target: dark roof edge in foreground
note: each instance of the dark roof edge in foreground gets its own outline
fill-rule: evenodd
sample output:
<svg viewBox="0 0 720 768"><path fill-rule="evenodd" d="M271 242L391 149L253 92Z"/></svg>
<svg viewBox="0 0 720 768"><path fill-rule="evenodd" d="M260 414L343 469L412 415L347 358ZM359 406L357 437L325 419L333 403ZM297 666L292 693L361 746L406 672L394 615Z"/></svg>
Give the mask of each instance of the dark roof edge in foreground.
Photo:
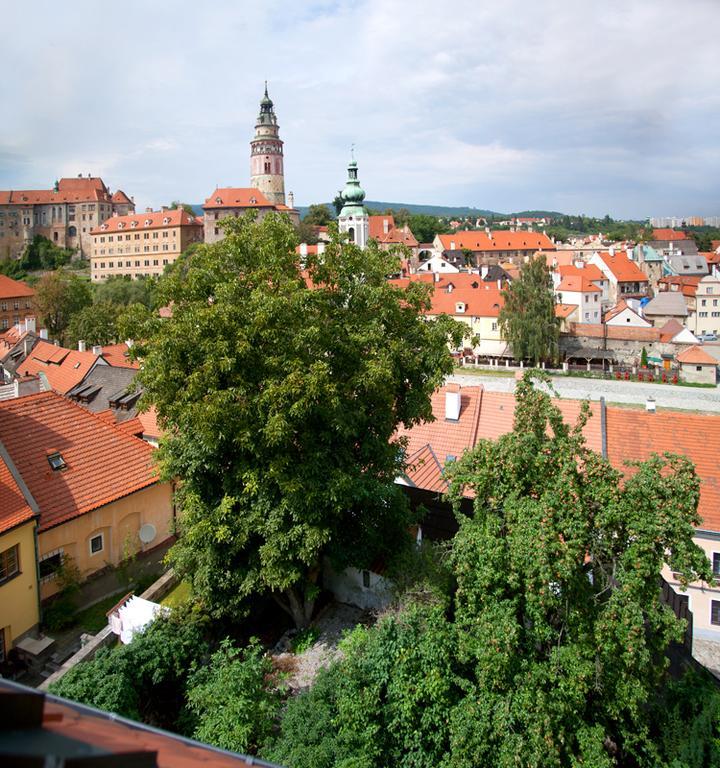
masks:
<svg viewBox="0 0 720 768"><path fill-rule="evenodd" d="M243 760L250 765L259 766L263 768L283 768L283 766L265 761L259 758L238 753L227 750L158 728L126 718L117 714L106 712L88 705L72 701L4 678L0 678L0 689L6 687L24 693L33 693L55 703L69 707L82 713L122 724L126 726L176 740L191 747L207 750L229 757Z"/></svg>

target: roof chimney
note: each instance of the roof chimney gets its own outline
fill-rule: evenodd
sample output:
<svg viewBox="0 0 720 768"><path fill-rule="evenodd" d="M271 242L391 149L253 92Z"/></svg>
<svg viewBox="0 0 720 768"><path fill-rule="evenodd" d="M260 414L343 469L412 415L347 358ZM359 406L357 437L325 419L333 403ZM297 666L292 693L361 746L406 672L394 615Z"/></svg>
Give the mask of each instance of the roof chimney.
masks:
<svg viewBox="0 0 720 768"><path fill-rule="evenodd" d="M29 333L36 333L36 318L32 316L25 318L25 331Z"/></svg>
<svg viewBox="0 0 720 768"><path fill-rule="evenodd" d="M383 230L384 234L388 234L389 230L389 222L387 218L383 219Z"/></svg>
<svg viewBox="0 0 720 768"><path fill-rule="evenodd" d="M288 194L288 206L292 209L294 209L294 194L291 190Z"/></svg>
<svg viewBox="0 0 720 768"><path fill-rule="evenodd" d="M81 352L85 352L86 350L86 342L83 340L78 340L78 351Z"/></svg>
<svg viewBox="0 0 720 768"><path fill-rule="evenodd" d="M445 404L445 416L446 420L454 421L458 421L459 419L461 407L461 395L460 386L456 384L450 384L446 387Z"/></svg>
<svg viewBox="0 0 720 768"><path fill-rule="evenodd" d="M44 328L42 328L39 333L40 339L44 340L48 340L48 330Z"/></svg>
<svg viewBox="0 0 720 768"><path fill-rule="evenodd" d="M95 356L99 356L102 355L102 346L98 345L94 345L92 348L92 352Z"/></svg>
<svg viewBox="0 0 720 768"><path fill-rule="evenodd" d="M307 255L307 243L304 242L300 244L300 255L304 257L308 256Z"/></svg>
<svg viewBox="0 0 720 768"><path fill-rule="evenodd" d="M488 266L486 265L482 265L480 271L481 278L483 279L487 276L488 272Z"/></svg>
<svg viewBox="0 0 720 768"><path fill-rule="evenodd" d="M652 397L648 397L646 401L646 412L655 414L656 410L656 400Z"/></svg>
<svg viewBox="0 0 720 768"><path fill-rule="evenodd" d="M152 207L146 207L145 212L148 213L152 213L153 211Z"/></svg>
<svg viewBox="0 0 720 768"><path fill-rule="evenodd" d="M321 241L317 243L317 254L320 255L324 253L325 249L325 243Z"/></svg>
<svg viewBox="0 0 720 768"><path fill-rule="evenodd" d="M456 249L455 246L456 246L455 241L451 241L450 244L450 250L454 250Z"/></svg>

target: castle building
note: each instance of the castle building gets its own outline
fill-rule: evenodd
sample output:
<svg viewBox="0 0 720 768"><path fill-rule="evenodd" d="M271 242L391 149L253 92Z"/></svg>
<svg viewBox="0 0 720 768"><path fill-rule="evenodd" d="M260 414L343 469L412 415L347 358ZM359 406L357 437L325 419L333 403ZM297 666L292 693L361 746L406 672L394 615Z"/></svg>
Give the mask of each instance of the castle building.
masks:
<svg viewBox="0 0 720 768"><path fill-rule="evenodd" d="M112 194L101 178L81 175L76 178L61 178L52 190L14 190L0 191L0 258L18 258L35 235L42 235L59 247L77 249L80 256L88 257L92 243L90 231L114 215L123 215L134 212L134 201L120 190Z"/></svg>
<svg viewBox="0 0 720 768"><path fill-rule="evenodd" d="M283 141L279 138L279 128L272 101L268 95L266 80L264 96L260 104L260 109L255 128L255 135L251 142L251 172L250 187L260 190L271 203L285 205Z"/></svg>
<svg viewBox="0 0 720 768"><path fill-rule="evenodd" d="M343 202L343 206L338 217L338 226L340 233L346 233L350 242L355 244L362 248L366 247L369 237L369 215L364 205L365 193L359 184L357 164L353 156L348 167L348 177L345 187L340 193Z"/></svg>

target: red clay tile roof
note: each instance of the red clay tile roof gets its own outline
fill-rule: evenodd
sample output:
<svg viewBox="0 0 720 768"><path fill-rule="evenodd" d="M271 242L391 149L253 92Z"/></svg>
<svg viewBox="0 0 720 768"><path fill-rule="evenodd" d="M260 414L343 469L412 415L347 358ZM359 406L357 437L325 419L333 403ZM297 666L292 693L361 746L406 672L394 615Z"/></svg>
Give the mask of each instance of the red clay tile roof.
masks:
<svg viewBox="0 0 720 768"><path fill-rule="evenodd" d="M493 231L491 238L483 231L468 231L464 232L458 232L449 235L445 234L439 235L443 250L459 250L466 248L475 251L515 251L522 250L535 252L540 250L555 251L555 245L548 236L542 233L501 231Z"/></svg>
<svg viewBox="0 0 720 768"><path fill-rule="evenodd" d="M625 252L616 252L612 255L608 252L601 252L599 255L600 259L605 263L609 270L615 277L618 282L648 282L648 278L642 271L635 262L630 259Z"/></svg>
<svg viewBox="0 0 720 768"><path fill-rule="evenodd" d="M33 519L34 513L28 504L9 468L0 455L0 534L28 521ZM4 547L0 546L0 550Z"/></svg>
<svg viewBox="0 0 720 768"><path fill-rule="evenodd" d="M678 286L682 294L687 297L695 297L697 292L698 285L702 276L698 275L694 276L676 275L663 277L658 280L658 291L661 292L674 290L670 286Z"/></svg>
<svg viewBox="0 0 720 768"><path fill-rule="evenodd" d="M694 345L677 355L677 361L681 363L705 365L718 365L718 360L705 351L698 345Z"/></svg>
<svg viewBox="0 0 720 768"><path fill-rule="evenodd" d="M137 420L141 423L143 436L155 438L161 438L164 432L157 422L157 413L155 407L151 406L147 411L137 414Z"/></svg>
<svg viewBox="0 0 720 768"><path fill-rule="evenodd" d="M92 229L90 234L97 235L122 231L135 231L155 229L170 226L197 227L201 226L195 216L187 213L183 208L173 210L149 212L138 214L131 214L124 216L115 216L108 219L99 226Z"/></svg>
<svg viewBox="0 0 720 768"><path fill-rule="evenodd" d="M565 275L555 290L560 291L596 293L601 292L600 288L592 282L592 280L584 275Z"/></svg>
<svg viewBox="0 0 720 768"><path fill-rule="evenodd" d="M566 318L570 316L574 311L578 309L578 305L570 304L565 304L561 303L555 305L555 316L561 318Z"/></svg>
<svg viewBox="0 0 720 768"><path fill-rule="evenodd" d="M203 206L203 210L218 208L253 208L268 207L273 208L274 206L265 196L260 190L253 188L217 188L206 200Z"/></svg>
<svg viewBox="0 0 720 768"><path fill-rule="evenodd" d="M0 203L14 205L51 204L55 203L92 202L97 201L110 202L111 198L106 187L101 178L94 177L90 178L61 178L58 185L58 191L52 190L12 190L0 192Z"/></svg>
<svg viewBox="0 0 720 768"><path fill-rule="evenodd" d="M436 287L431 300L432 304L428 314L433 315L444 314L483 317L498 317L500 309L504 304L501 290L494 284L484 283L478 279L478 288L464 286L455 288L450 292ZM458 313L457 304L464 304L464 311Z"/></svg>
<svg viewBox="0 0 720 768"><path fill-rule="evenodd" d="M34 297L35 291L24 282L14 280L4 275L0 275L0 299L4 300L23 297Z"/></svg>
<svg viewBox="0 0 720 768"><path fill-rule="evenodd" d="M64 394L81 382L98 361L99 357L91 352L82 352L57 346L47 341L39 340L28 356L17 368L17 373L22 376L44 374L53 390L59 393Z"/></svg>
<svg viewBox="0 0 720 768"><path fill-rule="evenodd" d="M610 309L605 313L603 318L604 322L606 322L611 319L623 312L624 310L629 308L625 300L621 299L615 306Z"/></svg>
<svg viewBox="0 0 720 768"><path fill-rule="evenodd" d="M113 193L111 198L112 202L120 204L133 204L132 200L121 190L118 190L114 193Z"/></svg>
<svg viewBox="0 0 720 768"><path fill-rule="evenodd" d="M443 474L443 468L433 450L428 443L407 458L405 475L416 487L440 493L446 492L449 486Z"/></svg>
<svg viewBox="0 0 720 768"><path fill-rule="evenodd" d="M674 318L670 318L660 329L660 340L664 343L670 342L673 338L685 328L679 321Z"/></svg>
<svg viewBox="0 0 720 768"><path fill-rule="evenodd" d="M570 335L592 338L601 338L605 337L618 340L639 341L660 341L660 329L653 327L634 327L622 325L614 326L610 325L583 323L571 323L569 330Z"/></svg>
<svg viewBox="0 0 720 768"><path fill-rule="evenodd" d="M607 281L607 278L597 265L593 264L586 264L582 267L578 267L574 263L567 265L561 265L557 266L555 271L562 277L571 276L579 276L587 278L594 282ZM560 254L552 254L553 256Z"/></svg>
<svg viewBox="0 0 720 768"><path fill-rule="evenodd" d="M156 483L158 477L153 461L153 449L143 441L123 433L114 426L78 405L52 392L45 392L0 402L0 438L40 509L40 530L51 528ZM48 454L59 452L66 464L66 469L54 471L48 461Z"/></svg>
<svg viewBox="0 0 720 768"><path fill-rule="evenodd" d="M717 460L720 455L720 416L713 414L694 414L659 410L654 414L642 410L607 407L608 456L613 465L627 474L632 473L632 469L624 467L626 461L645 460L653 453L672 452L686 455L692 460L701 481L701 495L699 509L702 519L701 528L705 530L720 531L720 471Z"/></svg>
<svg viewBox="0 0 720 768"><path fill-rule="evenodd" d="M103 346L102 349L102 356L109 365L115 367L122 367L126 368L139 369L139 363L135 360L129 359L129 348L126 342L116 344Z"/></svg>
<svg viewBox="0 0 720 768"><path fill-rule="evenodd" d="M663 241L686 240L688 239L688 235L684 231L679 231L669 228L659 228L657 229L653 229L652 239L656 241Z"/></svg>
<svg viewBox="0 0 720 768"><path fill-rule="evenodd" d="M394 219L393 215L372 215L368 217L369 227L369 238L376 239L379 243L392 244L403 244L409 247L418 247L418 241L410 231L405 231L404 228L397 228ZM387 233L385 230L385 222L387 222Z"/></svg>

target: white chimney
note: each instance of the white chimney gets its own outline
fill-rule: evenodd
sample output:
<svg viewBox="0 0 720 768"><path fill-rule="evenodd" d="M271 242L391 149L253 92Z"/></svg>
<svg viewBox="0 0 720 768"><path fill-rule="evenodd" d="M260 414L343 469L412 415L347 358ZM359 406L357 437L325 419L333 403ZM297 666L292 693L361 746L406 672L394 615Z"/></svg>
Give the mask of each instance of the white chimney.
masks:
<svg viewBox="0 0 720 768"><path fill-rule="evenodd" d="M41 339L44 340L48 340L48 330L44 328L41 328L39 334Z"/></svg>
<svg viewBox="0 0 720 768"><path fill-rule="evenodd" d="M317 254L320 255L324 253L325 249L325 243L323 242L318 242L317 247Z"/></svg>
<svg viewBox="0 0 720 768"><path fill-rule="evenodd" d="M654 398L648 397L646 401L646 411L654 414L656 411L656 402Z"/></svg>
<svg viewBox="0 0 720 768"><path fill-rule="evenodd" d="M288 206L292 209L294 209L294 194L291 190L288 194Z"/></svg>
<svg viewBox="0 0 720 768"><path fill-rule="evenodd" d="M29 333L35 333L36 329L36 317L25 317L25 331Z"/></svg>
<svg viewBox="0 0 720 768"><path fill-rule="evenodd" d="M387 218L383 219L383 230L384 234L388 234L389 230L389 222Z"/></svg>
<svg viewBox="0 0 720 768"><path fill-rule="evenodd" d="M451 241L450 244L450 250L455 250L455 241Z"/></svg>
<svg viewBox="0 0 720 768"><path fill-rule="evenodd" d="M94 345L92 348L92 353L96 356L100 356L102 353L102 346L98 345Z"/></svg>
<svg viewBox="0 0 720 768"><path fill-rule="evenodd" d="M300 246L300 255L304 257L307 256L307 243L301 243Z"/></svg>
<svg viewBox="0 0 720 768"><path fill-rule="evenodd" d="M575 266L579 269L583 269L585 265L585 262L582 260L577 260Z"/></svg>
<svg viewBox="0 0 720 768"><path fill-rule="evenodd" d="M433 272L433 280L436 284L437 283L440 281L440 274L437 272Z"/></svg>
<svg viewBox="0 0 720 768"><path fill-rule="evenodd" d="M499 278L498 277L497 284L498 289L502 289L502 280Z"/></svg>
<svg viewBox="0 0 720 768"><path fill-rule="evenodd" d="M27 358L27 357L30 353L32 349L32 340L28 338L26 338L25 337L23 347L24 345L24 357Z"/></svg>
<svg viewBox="0 0 720 768"><path fill-rule="evenodd" d="M79 340L78 343L78 351L81 352L85 352L86 350L86 344L84 340Z"/></svg>
<svg viewBox="0 0 720 768"><path fill-rule="evenodd" d="M609 254L611 257L614 256L615 252L615 248L613 244L609 248Z"/></svg>
<svg viewBox="0 0 720 768"><path fill-rule="evenodd" d="M154 210L150 207L146 207L145 212L148 213L152 213L153 211Z"/></svg>
<svg viewBox="0 0 720 768"><path fill-rule="evenodd" d="M451 384L446 388L445 407L445 416L446 420L454 421L458 421L459 419L461 407L461 393L459 385L455 384Z"/></svg>
<svg viewBox="0 0 720 768"><path fill-rule="evenodd" d="M134 344L134 340L130 339L126 339L125 343L129 350Z"/></svg>
<svg viewBox="0 0 720 768"><path fill-rule="evenodd" d="M480 274L483 279L487 276L488 272L488 266L486 265L482 265L480 270Z"/></svg>

